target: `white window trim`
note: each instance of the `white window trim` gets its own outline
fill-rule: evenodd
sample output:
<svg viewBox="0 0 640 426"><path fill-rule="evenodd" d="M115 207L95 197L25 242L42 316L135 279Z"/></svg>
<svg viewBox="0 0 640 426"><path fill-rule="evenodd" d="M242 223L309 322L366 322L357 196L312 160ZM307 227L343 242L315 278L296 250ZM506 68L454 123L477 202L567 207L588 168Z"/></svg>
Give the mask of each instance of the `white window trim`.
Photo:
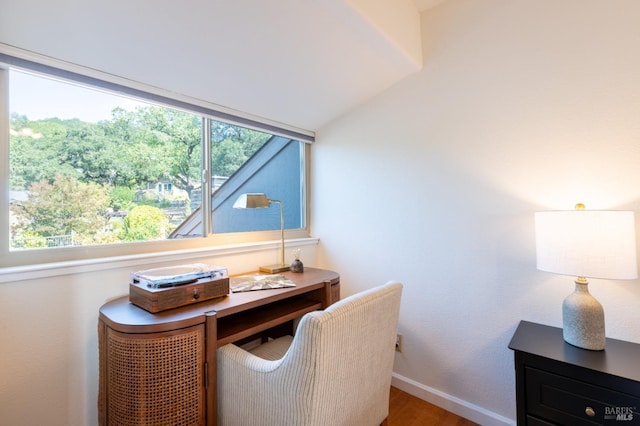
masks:
<svg viewBox="0 0 640 426"><path fill-rule="evenodd" d="M10 199L8 182L9 170L9 97L7 91L2 88L3 75L8 72L2 59L8 56L23 61L40 64L45 68L53 68L69 74L84 76L91 80L99 80L131 90L130 95L140 92L157 96L151 100L160 104L167 100L166 106L180 109L179 105L188 105L196 108L187 110L220 121L225 121L242 126L286 137L298 136L302 142L313 143L315 133L241 112L117 76L20 49L0 43L0 183L0 196L7 207ZM281 237L279 231L252 232L233 234L212 234L201 238L168 240L121 244L54 249L50 251L40 250L10 251L8 247L0 247L0 282L4 281L5 273L11 276L13 270L32 271L50 268L54 265L78 264L97 265L108 259L131 259L171 255L210 251L220 249L224 251L225 247L262 246ZM308 195L303 201L306 207L305 228L285 230L285 238L292 239L309 238L309 226ZM9 242L9 209L0 209L0 242ZM306 161L306 175L304 183L307 193L310 189L308 181L309 161ZM309 150L305 149L307 160L309 155Z"/></svg>
<svg viewBox="0 0 640 426"><path fill-rule="evenodd" d="M0 284L36 279L40 279L73 274L103 271L122 268L135 268L142 263L146 265L153 264L164 265L179 262L193 262L193 258L217 257L238 255L265 251L280 250L282 242L278 241L268 241L237 244L163 252L151 252L132 255L92 259L78 260L40 264L35 264L0 268ZM296 247L313 246L319 244L319 238L309 237L286 240L286 250Z"/></svg>

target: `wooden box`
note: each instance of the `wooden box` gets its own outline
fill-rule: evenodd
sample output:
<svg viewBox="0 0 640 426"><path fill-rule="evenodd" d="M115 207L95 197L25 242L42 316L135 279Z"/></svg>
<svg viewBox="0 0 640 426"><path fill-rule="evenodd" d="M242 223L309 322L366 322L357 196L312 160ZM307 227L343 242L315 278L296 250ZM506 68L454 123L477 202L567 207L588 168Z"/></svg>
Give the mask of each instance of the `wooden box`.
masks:
<svg viewBox="0 0 640 426"><path fill-rule="evenodd" d="M155 288L149 287L144 283L131 283L129 299L132 303L150 312L155 313L192 304L211 299L224 296L229 293L229 277L215 279L207 278L200 279L192 283L166 288Z"/></svg>

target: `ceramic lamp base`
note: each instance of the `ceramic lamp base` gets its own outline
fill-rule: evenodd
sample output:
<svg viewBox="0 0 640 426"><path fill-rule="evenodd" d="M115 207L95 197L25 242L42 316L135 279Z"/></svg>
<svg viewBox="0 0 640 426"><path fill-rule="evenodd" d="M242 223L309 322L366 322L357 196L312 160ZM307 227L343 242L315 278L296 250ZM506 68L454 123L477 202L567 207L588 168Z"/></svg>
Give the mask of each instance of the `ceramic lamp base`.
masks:
<svg viewBox="0 0 640 426"><path fill-rule="evenodd" d="M570 344L577 347L590 350L604 350L606 341L605 332L604 312L601 304L589 293L587 280L578 278L575 283L576 284L575 291L566 298L563 303L563 336L565 341Z"/></svg>

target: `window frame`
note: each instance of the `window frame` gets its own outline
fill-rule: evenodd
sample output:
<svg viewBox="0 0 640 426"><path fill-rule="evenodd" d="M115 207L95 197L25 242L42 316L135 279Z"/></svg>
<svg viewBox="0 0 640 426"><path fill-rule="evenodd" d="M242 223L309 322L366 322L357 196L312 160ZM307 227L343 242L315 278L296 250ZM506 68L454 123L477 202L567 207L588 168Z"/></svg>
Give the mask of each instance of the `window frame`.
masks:
<svg viewBox="0 0 640 426"><path fill-rule="evenodd" d="M2 184L0 189L6 208L0 210L0 268L81 260L88 261L92 259L147 255L151 253L163 253L247 243L279 240L281 230L216 234L212 233L211 215L203 215L204 236L199 238L162 240L48 249L9 250L9 142L10 114L8 82L10 68L54 77L61 80L107 91L195 114L202 118L203 135L208 135L208 124L213 120L296 139L302 142L303 150L304 171L301 177L304 190L302 203L304 211L303 218L304 228L285 229L285 239L305 238L310 236L309 213L309 173L310 145L314 140L313 132L288 126L191 98L106 73L15 49L7 54L5 46L0 45L0 180ZM203 136L201 147L203 163L201 167L203 193L208 193L211 186L209 156L210 137ZM202 197L202 211L211 211L211 197Z"/></svg>

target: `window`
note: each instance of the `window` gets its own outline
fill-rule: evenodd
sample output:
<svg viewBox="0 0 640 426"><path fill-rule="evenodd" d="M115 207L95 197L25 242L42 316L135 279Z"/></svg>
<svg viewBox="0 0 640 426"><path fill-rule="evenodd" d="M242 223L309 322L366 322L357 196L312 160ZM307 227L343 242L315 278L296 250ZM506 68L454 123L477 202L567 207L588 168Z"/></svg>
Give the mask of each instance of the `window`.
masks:
<svg viewBox="0 0 640 426"><path fill-rule="evenodd" d="M261 211L239 211L231 207L239 195L248 192L263 192L273 199L281 200L285 208L285 229L306 233L306 145L289 132L275 132L267 125L240 118L235 122L214 110L92 78L46 66L14 66L12 62L24 65L26 61L0 54L0 89L7 91L8 135L1 135L8 157L3 180L9 195L8 211L2 212L8 220L4 250L12 259L8 264L32 263L40 257L42 262L133 252L131 246L148 251L176 249L184 246L187 238L193 248L195 236L207 244L234 241L251 231L250 239L269 238L268 230L280 230L279 206Z"/></svg>

